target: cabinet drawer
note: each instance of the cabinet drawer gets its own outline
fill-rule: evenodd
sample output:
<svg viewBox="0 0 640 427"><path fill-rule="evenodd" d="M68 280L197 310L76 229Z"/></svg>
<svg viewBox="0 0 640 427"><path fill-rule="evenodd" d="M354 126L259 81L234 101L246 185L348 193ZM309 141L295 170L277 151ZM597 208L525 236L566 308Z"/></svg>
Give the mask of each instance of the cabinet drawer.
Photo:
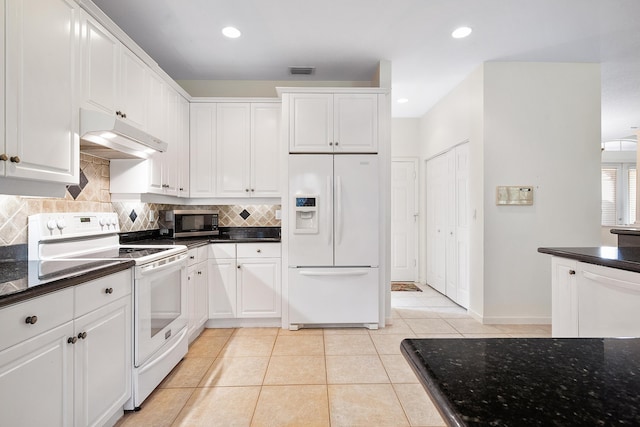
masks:
<svg viewBox="0 0 640 427"><path fill-rule="evenodd" d="M118 299L131 293L133 277L132 269L122 271L75 287L75 318L88 313L102 306Z"/></svg>
<svg viewBox="0 0 640 427"><path fill-rule="evenodd" d="M211 259L217 259L236 258L236 243L227 243L219 244L214 244L208 245L209 249L208 258Z"/></svg>
<svg viewBox="0 0 640 427"><path fill-rule="evenodd" d="M73 287L62 290L7 307L0 310L0 351L47 331L73 319L74 312L73 307ZM27 323L27 318L30 318L31 323Z"/></svg>
<svg viewBox="0 0 640 427"><path fill-rule="evenodd" d="M281 250L280 252L281 244L279 243L244 243L238 244L237 253L237 258L281 258Z"/></svg>
<svg viewBox="0 0 640 427"><path fill-rule="evenodd" d="M188 249L188 266L192 266L196 264L198 261L198 248Z"/></svg>

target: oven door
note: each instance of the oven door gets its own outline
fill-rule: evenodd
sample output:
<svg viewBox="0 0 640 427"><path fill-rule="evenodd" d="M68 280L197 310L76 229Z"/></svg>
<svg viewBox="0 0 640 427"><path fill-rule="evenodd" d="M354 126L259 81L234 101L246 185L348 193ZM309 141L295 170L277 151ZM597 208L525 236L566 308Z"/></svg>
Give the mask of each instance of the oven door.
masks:
<svg viewBox="0 0 640 427"><path fill-rule="evenodd" d="M135 310L134 317L134 361L135 367L139 367L152 357L154 353L160 349L175 336L187 325L186 309L187 256L185 252L171 257L159 260L149 264L136 266L135 270L134 301Z"/></svg>

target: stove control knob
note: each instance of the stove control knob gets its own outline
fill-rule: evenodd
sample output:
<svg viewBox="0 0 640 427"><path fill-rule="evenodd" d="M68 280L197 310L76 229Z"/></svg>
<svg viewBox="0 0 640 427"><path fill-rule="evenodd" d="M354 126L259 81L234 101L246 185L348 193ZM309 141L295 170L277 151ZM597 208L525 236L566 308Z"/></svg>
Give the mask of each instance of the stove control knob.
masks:
<svg viewBox="0 0 640 427"><path fill-rule="evenodd" d="M111 225L114 229L115 230L117 226L117 224L118 222L116 217L112 217L110 220Z"/></svg>
<svg viewBox="0 0 640 427"><path fill-rule="evenodd" d="M108 224L108 219L104 217L103 217L99 219L99 223L101 227L103 227Z"/></svg>
<svg viewBox="0 0 640 427"><path fill-rule="evenodd" d="M58 229L63 230L66 226L66 221L63 219L59 219L56 224Z"/></svg>
<svg viewBox="0 0 640 427"><path fill-rule="evenodd" d="M53 231L56 227L56 221L52 219L50 220L48 220L46 225L49 230Z"/></svg>

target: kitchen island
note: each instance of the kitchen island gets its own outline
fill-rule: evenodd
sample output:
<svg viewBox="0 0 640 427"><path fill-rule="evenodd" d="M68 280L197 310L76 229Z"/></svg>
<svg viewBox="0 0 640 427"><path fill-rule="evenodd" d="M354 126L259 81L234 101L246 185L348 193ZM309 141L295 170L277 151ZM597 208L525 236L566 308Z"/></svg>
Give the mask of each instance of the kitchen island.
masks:
<svg viewBox="0 0 640 427"><path fill-rule="evenodd" d="M640 425L640 339L573 338L569 339L545 338L489 338L485 339L405 339L401 344L401 351L448 425L453 426L582 426Z"/></svg>

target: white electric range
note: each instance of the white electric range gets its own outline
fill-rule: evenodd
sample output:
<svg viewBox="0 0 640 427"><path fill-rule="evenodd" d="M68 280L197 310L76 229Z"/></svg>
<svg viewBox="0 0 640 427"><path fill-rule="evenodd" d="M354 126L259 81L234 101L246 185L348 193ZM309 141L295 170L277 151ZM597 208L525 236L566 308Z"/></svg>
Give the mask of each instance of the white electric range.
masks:
<svg viewBox="0 0 640 427"><path fill-rule="evenodd" d="M135 261L133 290L133 326L132 397L125 405L125 409L138 409L144 400L184 356L188 348L186 302L187 264L187 247L182 245L120 245L118 233L120 229L116 213L48 213L29 216L29 259L41 261L33 264L40 270L29 275L41 279L53 275L59 276L61 266L82 268L93 263L131 259Z"/></svg>

